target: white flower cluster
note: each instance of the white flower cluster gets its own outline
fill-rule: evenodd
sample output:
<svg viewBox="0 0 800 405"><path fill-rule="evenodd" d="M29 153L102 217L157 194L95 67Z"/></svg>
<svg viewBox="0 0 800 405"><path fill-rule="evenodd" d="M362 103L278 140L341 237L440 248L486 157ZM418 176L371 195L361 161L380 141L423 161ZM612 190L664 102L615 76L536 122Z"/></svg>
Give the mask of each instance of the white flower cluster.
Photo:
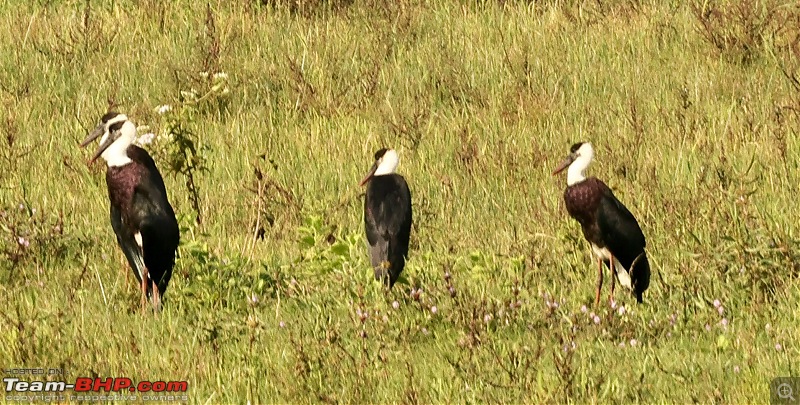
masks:
<svg viewBox="0 0 800 405"><path fill-rule="evenodd" d="M142 126L137 127L137 133L140 134L136 139L135 142L138 146L143 146L151 144L155 140L156 136L155 134L151 132L149 126L145 125L140 125Z"/></svg>
<svg viewBox="0 0 800 405"><path fill-rule="evenodd" d="M230 93L230 89L228 85L228 74L224 72L217 72L210 75L212 84L211 92L219 95L220 96L226 96ZM206 72L201 72L200 75L203 78L208 78L210 73Z"/></svg>

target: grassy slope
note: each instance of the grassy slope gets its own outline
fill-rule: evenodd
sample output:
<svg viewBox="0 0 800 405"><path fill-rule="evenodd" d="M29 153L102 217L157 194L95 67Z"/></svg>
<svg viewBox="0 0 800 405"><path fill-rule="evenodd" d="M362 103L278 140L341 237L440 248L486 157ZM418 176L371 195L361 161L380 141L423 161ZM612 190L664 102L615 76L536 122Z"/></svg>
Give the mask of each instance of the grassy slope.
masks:
<svg viewBox="0 0 800 405"><path fill-rule="evenodd" d="M475 6L451 2L411 3L381 7L362 5L306 16L244 4L212 3L216 34L209 36L205 5L194 2L106 2L94 4L85 26L83 2L54 2L46 6L0 3L0 32L15 45L0 47L1 122L16 141L2 152L7 165L0 175L2 247L11 260L0 262L3 367L65 367L70 378L91 375L190 381L190 397L198 402L237 401L439 402L443 401L766 402L768 381L774 376L798 374L798 282L798 115L775 107L797 104L798 95L779 70L778 44L757 48L753 62L736 63L705 41L688 6L644 5L639 8L518 4ZM137 314L136 288L125 283L128 270L109 225L102 164L85 165L89 153L75 147L112 99L138 123L162 132L166 121L153 110L160 104L178 105L178 91L191 88L212 51L215 37L220 51L210 65L229 74L230 95L205 105L189 124L206 148L208 171L198 176L204 225L196 226L183 176L165 176L171 199L182 216L183 241L166 308L159 317ZM579 309L593 300L595 266L577 225L565 215L561 198L565 180L548 174L575 140L593 140L598 158L591 171L606 181L639 218L647 238L654 275L643 306L618 293L627 314L598 307L599 326ZM359 181L375 149L385 145L398 147L415 202L415 227L406 283L386 294L372 282L363 246ZM272 184L260 206L250 187L256 161ZM259 206L274 220L263 241L251 242ZM164 156L161 139L151 146L162 168ZM419 302L410 295L412 285L424 289ZM275 169L256 158L263 153L275 162ZM32 243L27 249L17 245L19 235ZM550 296L561 304L556 310L546 306ZM721 316L712 304L717 298L725 308ZM452 273L453 299L445 272Z"/></svg>

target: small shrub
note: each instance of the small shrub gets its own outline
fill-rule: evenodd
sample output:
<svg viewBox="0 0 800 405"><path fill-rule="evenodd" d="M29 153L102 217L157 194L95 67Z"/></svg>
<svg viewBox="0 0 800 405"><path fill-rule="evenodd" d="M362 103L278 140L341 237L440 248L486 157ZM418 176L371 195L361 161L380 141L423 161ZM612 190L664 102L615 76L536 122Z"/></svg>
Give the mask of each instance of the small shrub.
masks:
<svg viewBox="0 0 800 405"><path fill-rule="evenodd" d="M749 63L761 56L766 50L768 46L768 38L777 36L785 30L786 17L781 11L781 6L777 2L768 0L735 0L730 2L705 2L692 4L692 10L698 24L699 32L706 41L714 47L716 51L731 62L745 64Z"/></svg>

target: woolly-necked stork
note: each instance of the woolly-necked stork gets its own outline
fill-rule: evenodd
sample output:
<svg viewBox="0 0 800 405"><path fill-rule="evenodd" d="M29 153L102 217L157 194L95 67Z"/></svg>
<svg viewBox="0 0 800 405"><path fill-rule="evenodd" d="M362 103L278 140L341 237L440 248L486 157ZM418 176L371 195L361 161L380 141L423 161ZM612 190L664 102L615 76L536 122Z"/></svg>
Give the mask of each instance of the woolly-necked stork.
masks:
<svg viewBox="0 0 800 405"><path fill-rule="evenodd" d="M364 211L365 228L369 245L368 249L376 280L383 281L391 288L397 280L405 265L405 261L408 253L410 233L412 224L412 207L410 190L404 177L395 173L399 160L397 152L392 149L383 148L374 153L375 162L360 184L362 186L367 183Z"/></svg>
<svg viewBox="0 0 800 405"><path fill-rule="evenodd" d="M612 274L610 300L613 300L615 277L619 279L621 285L631 290L637 301L641 304L643 292L648 288L650 279L650 267L645 250L646 244L645 237L636 219L626 207L615 197L611 189L602 181L594 177L587 178L585 172L594 158L594 150L590 142L582 142L572 145L570 153L552 174L555 175L567 168L567 187L564 194L565 205L569 215L580 223L584 235L598 259L598 275L595 304L599 304L601 290L603 279L603 262L608 266Z"/></svg>
<svg viewBox="0 0 800 405"><path fill-rule="evenodd" d="M84 147L101 136L100 144L90 162L102 157L108 164L106 179L110 202L110 220L119 244L140 284L142 297L142 307L146 308L146 299L150 298L156 311L161 309L161 298L165 292L171 277L180 236L178 224L172 207L169 202L163 179L150 155L143 149L133 144L136 137L136 127L124 114L109 112L102 117L100 123L80 145Z"/></svg>

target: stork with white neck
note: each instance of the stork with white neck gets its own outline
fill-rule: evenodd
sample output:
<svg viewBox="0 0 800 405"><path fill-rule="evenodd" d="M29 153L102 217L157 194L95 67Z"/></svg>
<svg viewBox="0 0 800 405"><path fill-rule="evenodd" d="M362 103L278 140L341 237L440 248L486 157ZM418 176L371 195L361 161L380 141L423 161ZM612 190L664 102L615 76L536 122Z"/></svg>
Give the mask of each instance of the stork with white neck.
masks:
<svg viewBox="0 0 800 405"><path fill-rule="evenodd" d="M149 297L155 309L160 310L162 297L170 280L180 237L178 224L173 209L168 200L162 177L149 153L132 143L136 138L136 127L124 114L109 112L102 117L100 123L81 144L83 148L99 137L101 143L89 162L93 162L100 156L107 162L106 180L109 194L111 223L119 244L140 284L142 297L142 308L146 307L146 302Z"/></svg>
<svg viewBox="0 0 800 405"><path fill-rule="evenodd" d="M595 177L587 178L585 172L595 156L591 143L579 142L572 146L569 154L553 173L554 176L567 168L567 187L564 194L565 205L570 216L580 223L584 235L598 260L598 277L596 289L595 305L599 304L601 287L603 282L603 262L612 272L610 300L613 299L616 278L625 287L630 289L639 303L643 300L643 292L649 287L650 271L649 262L645 251L646 241L642 231L636 219L626 207L615 197L611 189L603 182Z"/></svg>
<svg viewBox="0 0 800 405"><path fill-rule="evenodd" d="M370 258L376 280L382 281L391 288L404 268L408 251L412 219L412 208L410 191L406 181L401 175L395 173L400 161L396 150L383 148L374 153L375 161L368 173L360 183L361 187L368 182L365 198L364 217Z"/></svg>

